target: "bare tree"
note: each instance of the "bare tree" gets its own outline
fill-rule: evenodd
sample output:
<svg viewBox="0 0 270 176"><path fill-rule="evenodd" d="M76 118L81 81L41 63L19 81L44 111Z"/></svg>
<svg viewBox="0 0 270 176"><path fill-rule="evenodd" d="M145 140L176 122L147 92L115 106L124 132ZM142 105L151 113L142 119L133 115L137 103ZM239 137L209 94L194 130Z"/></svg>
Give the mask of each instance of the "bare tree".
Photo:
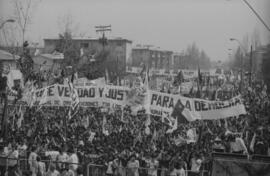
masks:
<svg viewBox="0 0 270 176"><path fill-rule="evenodd" d="M13 5L14 9L14 17L18 25L20 34L21 34L22 43L26 42L25 41L25 36L29 26L31 23L31 17L33 12L36 7L38 0L12 0Z"/></svg>
<svg viewBox="0 0 270 176"><path fill-rule="evenodd" d="M58 17L58 21L59 33L62 34L67 33L73 36L76 35L79 28L79 24L78 23L74 23L74 19L72 15L68 13L66 14Z"/></svg>

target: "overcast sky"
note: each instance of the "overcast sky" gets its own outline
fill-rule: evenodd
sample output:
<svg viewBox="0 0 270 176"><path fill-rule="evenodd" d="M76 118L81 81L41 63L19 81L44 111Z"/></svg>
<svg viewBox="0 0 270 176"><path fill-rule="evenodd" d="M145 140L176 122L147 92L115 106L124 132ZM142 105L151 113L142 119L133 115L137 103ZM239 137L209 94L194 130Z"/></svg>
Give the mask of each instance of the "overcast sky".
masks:
<svg viewBox="0 0 270 176"><path fill-rule="evenodd" d="M245 35L252 35L254 30L259 31L263 45L270 40L270 34L258 20L248 7L244 4L242 0L41 0L33 14L32 23L27 32L27 39L31 41L38 41L42 46L42 39L48 37L56 37L60 30L59 23L59 19L67 14L72 17L75 25L77 26L76 31L77 34L82 33L86 36L96 37L94 26L111 24L113 31L108 35L116 37L123 37L132 40L134 44L151 44L169 50L180 52L194 42L209 55L212 60L224 60L228 58L228 48L236 48L237 44L229 41L229 37L233 37L242 40ZM261 15L270 27L270 0L248 0ZM0 13L2 20L13 16L10 3L13 0L0 0Z"/></svg>

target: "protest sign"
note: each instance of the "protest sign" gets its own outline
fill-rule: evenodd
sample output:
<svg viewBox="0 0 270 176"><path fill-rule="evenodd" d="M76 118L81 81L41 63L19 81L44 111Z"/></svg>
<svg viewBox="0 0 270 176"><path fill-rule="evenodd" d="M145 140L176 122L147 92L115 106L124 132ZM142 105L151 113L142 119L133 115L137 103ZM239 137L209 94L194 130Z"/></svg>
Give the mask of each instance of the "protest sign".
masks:
<svg viewBox="0 0 270 176"><path fill-rule="evenodd" d="M190 116L193 120L198 119L206 120L215 119L220 119L229 117L233 116L237 116L242 114L246 114L246 111L244 105L241 100L239 96L233 98L227 101L209 101L201 99L198 99L183 97L179 95L175 95L163 93L155 91L150 91L150 108L149 112L153 115L162 116L164 112L166 114L171 114L175 105L178 101L180 99L183 104L185 108L185 116Z"/></svg>
<svg viewBox="0 0 270 176"><path fill-rule="evenodd" d="M219 119L246 114L245 108L239 95L226 101L210 101L201 99L189 98L179 95L163 93L157 91L147 90L141 87L134 90L123 86L101 85L97 86L78 86L77 90L79 98L80 106L100 107L113 107L115 108L127 105L133 106L141 104L140 106L145 108L147 113L153 115L163 117L164 115L171 115L176 104L180 100L184 106L182 113L190 122L197 119L207 120L214 119ZM55 84L42 89L35 90L35 100L34 105L39 105L39 101L44 101L44 90L47 95L45 106L70 106L71 104L70 90L68 86Z"/></svg>
<svg viewBox="0 0 270 176"><path fill-rule="evenodd" d="M80 106L91 106L93 107L106 105L112 107L113 105L117 105L120 106L125 105L126 96L129 89L125 87L106 85L102 85L104 86L77 86L77 90L80 104ZM42 89L38 89L35 93L36 97L37 97L35 102L33 104L38 105L40 101L45 97L43 95L45 90L47 93L46 103L42 103L46 106L70 106L71 104L70 90L68 86L55 84ZM25 102L26 99L21 100Z"/></svg>

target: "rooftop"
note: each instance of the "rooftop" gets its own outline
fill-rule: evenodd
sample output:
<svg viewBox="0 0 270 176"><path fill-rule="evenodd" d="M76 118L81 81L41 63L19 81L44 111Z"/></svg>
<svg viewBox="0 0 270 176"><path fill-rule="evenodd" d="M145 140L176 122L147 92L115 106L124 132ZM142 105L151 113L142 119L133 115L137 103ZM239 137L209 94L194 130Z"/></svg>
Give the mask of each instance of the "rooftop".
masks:
<svg viewBox="0 0 270 176"><path fill-rule="evenodd" d="M76 40L87 41L85 40L90 41L95 41L99 40L99 38L89 37L75 37L77 36L71 38L74 40ZM119 37L108 37L106 38L110 41L123 41L128 43L132 43L132 41L130 40ZM44 41L53 40L59 40L59 38L57 37L53 38L44 38Z"/></svg>
<svg viewBox="0 0 270 176"><path fill-rule="evenodd" d="M10 60L19 59L19 56L18 55L14 55L4 50L0 50L0 60Z"/></svg>
<svg viewBox="0 0 270 176"><path fill-rule="evenodd" d="M51 54L49 53L36 55L38 56L36 57L41 56L49 59L56 60L60 60L64 59L64 57L63 53L62 53L55 51L55 52Z"/></svg>
<svg viewBox="0 0 270 176"><path fill-rule="evenodd" d="M145 50L154 51L169 52L173 52L171 51L162 49L159 47L155 47L149 46L151 47L147 46L137 45L136 46L132 48L135 50Z"/></svg>

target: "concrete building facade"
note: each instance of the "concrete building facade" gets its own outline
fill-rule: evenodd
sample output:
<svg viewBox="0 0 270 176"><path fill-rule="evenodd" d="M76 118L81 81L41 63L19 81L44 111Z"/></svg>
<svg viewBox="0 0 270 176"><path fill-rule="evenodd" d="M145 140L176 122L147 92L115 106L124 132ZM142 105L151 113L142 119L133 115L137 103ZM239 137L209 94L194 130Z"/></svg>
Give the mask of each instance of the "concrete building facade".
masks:
<svg viewBox="0 0 270 176"><path fill-rule="evenodd" d="M126 39L120 38L108 38L107 43L107 44L104 48L99 38L72 38L72 41L75 46L75 47L80 49L81 55L88 56L93 55L103 50L109 51L110 54L109 59L112 61L117 62L118 68L120 70L125 70L126 66L131 65L132 59L131 60L132 45L132 41ZM44 39L44 52L47 53L52 53L56 48L59 41L59 39L57 38L46 38L48 39Z"/></svg>
<svg viewBox="0 0 270 176"><path fill-rule="evenodd" d="M158 48L157 49L153 48L137 46L136 47L132 49L132 66L137 67L142 65L143 64L147 65L149 67L147 68L160 69L171 69L172 67L173 60L172 59L173 53L172 51L162 50Z"/></svg>

